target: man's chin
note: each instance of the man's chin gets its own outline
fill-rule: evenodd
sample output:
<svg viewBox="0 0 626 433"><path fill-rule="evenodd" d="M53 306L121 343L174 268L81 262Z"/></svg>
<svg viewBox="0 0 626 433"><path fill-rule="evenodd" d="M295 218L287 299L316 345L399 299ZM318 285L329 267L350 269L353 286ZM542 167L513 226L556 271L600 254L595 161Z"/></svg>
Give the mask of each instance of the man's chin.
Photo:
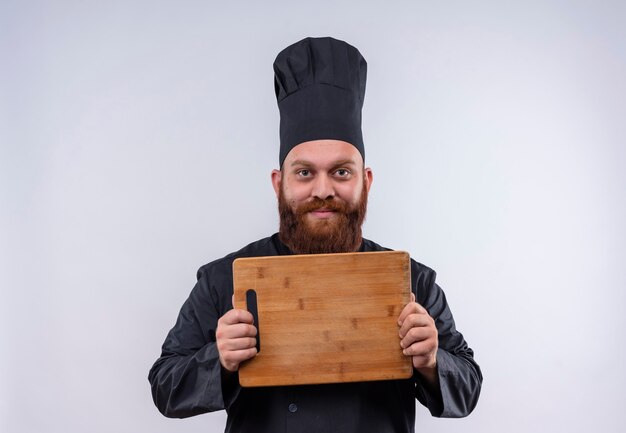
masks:
<svg viewBox="0 0 626 433"><path fill-rule="evenodd" d="M339 230L338 223L336 216L328 218L320 218L310 217L308 214L304 221L307 231L310 235L323 236L323 235L330 236L335 234Z"/></svg>
<svg viewBox="0 0 626 433"><path fill-rule="evenodd" d="M320 226L325 226L333 224L336 224L338 220L340 215L336 212L329 212L322 214L318 214L310 212L304 216L304 220L309 227Z"/></svg>
<svg viewBox="0 0 626 433"><path fill-rule="evenodd" d="M306 218L310 221L318 221L331 220L336 219L339 215L339 211L321 211L313 210L315 211L310 211L306 213Z"/></svg>

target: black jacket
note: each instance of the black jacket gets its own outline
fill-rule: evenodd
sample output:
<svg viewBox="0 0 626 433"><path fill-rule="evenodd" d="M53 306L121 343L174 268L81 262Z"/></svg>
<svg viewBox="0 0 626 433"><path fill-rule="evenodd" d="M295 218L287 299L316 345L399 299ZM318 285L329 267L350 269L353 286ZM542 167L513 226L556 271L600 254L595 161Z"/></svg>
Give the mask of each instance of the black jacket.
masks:
<svg viewBox="0 0 626 433"><path fill-rule="evenodd" d="M472 351L456 328L443 292L435 282L435 271L411 259L412 290L418 303L425 307L435 321L439 336L437 361L441 392L430 392L421 382L416 372L411 379L337 384L250 388L240 388L236 373L223 380L216 344L215 332L218 319L232 307L233 282L232 275L232 263L236 258L292 254L276 235L250 244L237 252L203 266L198 271L196 284L180 311L177 321L164 342L161 355L150 370L149 379L155 404L165 416L182 418L217 410L226 409L228 416L226 432L359 432L415 432L415 397L436 417L460 417L468 415L477 403L482 381L481 371L474 360ZM383 251L387 249L365 239L359 251Z"/></svg>

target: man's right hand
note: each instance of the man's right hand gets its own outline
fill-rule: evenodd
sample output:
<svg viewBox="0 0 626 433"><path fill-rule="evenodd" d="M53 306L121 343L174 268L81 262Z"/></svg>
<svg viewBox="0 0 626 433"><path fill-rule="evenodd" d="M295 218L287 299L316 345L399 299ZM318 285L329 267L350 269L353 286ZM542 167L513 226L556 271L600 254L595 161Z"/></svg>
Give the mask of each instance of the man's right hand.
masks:
<svg viewBox="0 0 626 433"><path fill-rule="evenodd" d="M241 362L252 358L257 355L256 342L257 329L253 324L253 317L251 313L245 310L233 309L223 315L218 321L216 332L216 339L220 362L224 369L230 372L234 372L238 370Z"/></svg>

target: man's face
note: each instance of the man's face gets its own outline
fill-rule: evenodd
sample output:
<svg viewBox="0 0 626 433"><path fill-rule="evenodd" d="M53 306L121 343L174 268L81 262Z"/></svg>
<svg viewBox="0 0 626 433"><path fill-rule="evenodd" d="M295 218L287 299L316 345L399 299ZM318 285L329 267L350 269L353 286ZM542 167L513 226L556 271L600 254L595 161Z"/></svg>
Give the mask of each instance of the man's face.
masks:
<svg viewBox="0 0 626 433"><path fill-rule="evenodd" d="M362 157L356 148L348 143L336 140L317 140L299 144L290 151L285 160L281 171L276 170L272 171L272 182L279 201L281 239L296 253L323 253L355 251L361 243L361 226L365 216L367 196L372 180L371 168L364 169Z"/></svg>

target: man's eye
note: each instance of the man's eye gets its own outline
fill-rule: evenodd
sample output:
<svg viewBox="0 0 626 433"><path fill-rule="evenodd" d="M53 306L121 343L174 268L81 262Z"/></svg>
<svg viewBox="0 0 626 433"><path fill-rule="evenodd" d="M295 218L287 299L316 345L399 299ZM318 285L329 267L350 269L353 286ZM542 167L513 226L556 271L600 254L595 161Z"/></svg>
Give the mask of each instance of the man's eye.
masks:
<svg viewBox="0 0 626 433"><path fill-rule="evenodd" d="M306 169L302 169L297 172L298 175L302 177L308 177L310 175L310 171Z"/></svg>
<svg viewBox="0 0 626 433"><path fill-rule="evenodd" d="M338 169L336 172L336 174L340 177L346 177L350 174L349 170L345 169Z"/></svg>

